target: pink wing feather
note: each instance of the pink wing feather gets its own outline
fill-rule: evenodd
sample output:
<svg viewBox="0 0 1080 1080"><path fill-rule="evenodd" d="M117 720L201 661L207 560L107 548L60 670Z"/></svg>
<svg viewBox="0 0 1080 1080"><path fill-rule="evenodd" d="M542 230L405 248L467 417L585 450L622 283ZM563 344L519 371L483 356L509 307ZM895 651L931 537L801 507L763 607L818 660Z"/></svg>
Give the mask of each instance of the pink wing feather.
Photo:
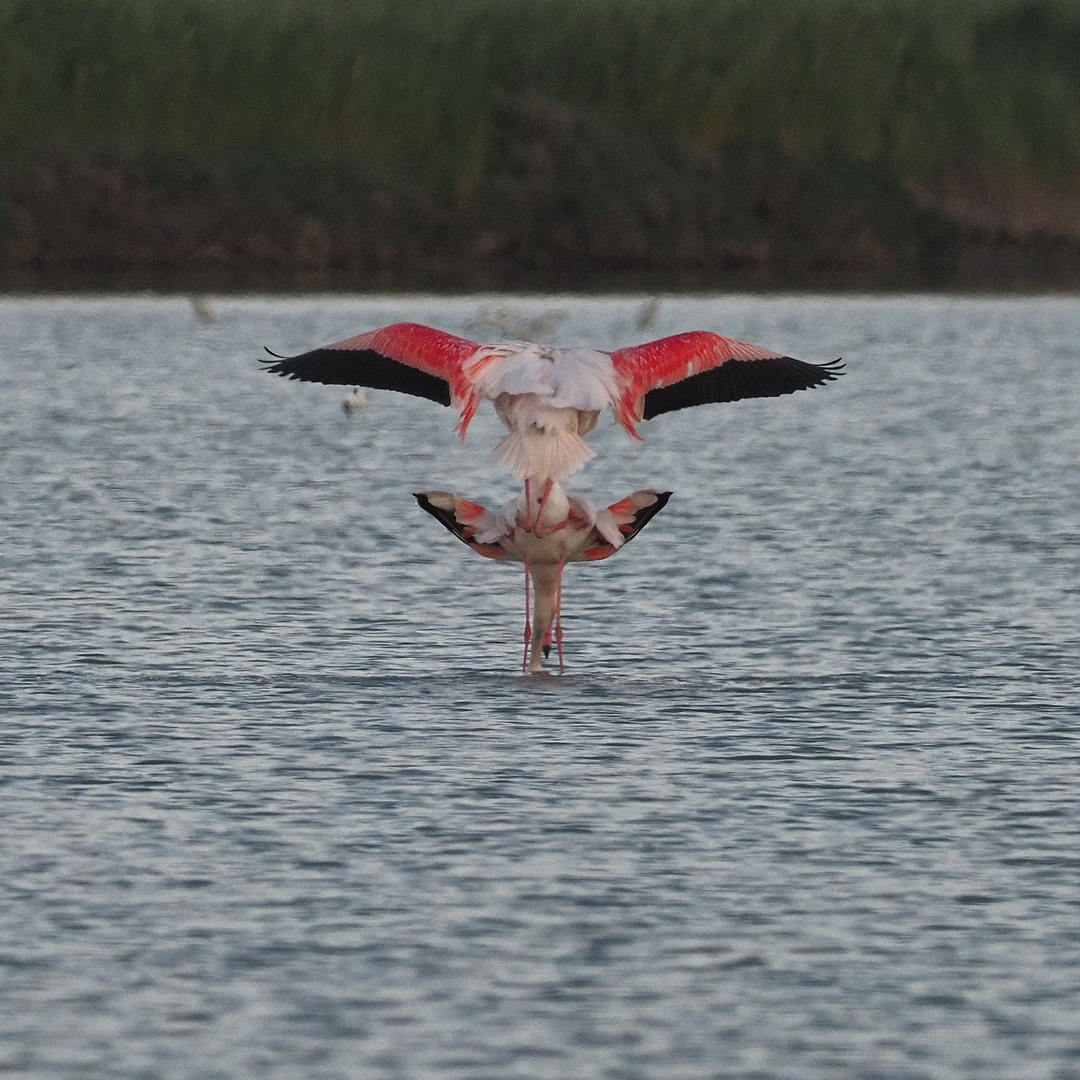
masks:
<svg viewBox="0 0 1080 1080"><path fill-rule="evenodd" d="M462 436L479 404L462 366L480 347L477 343L421 324L397 323L291 357L275 357L267 371L303 381L394 390L459 408L461 417L458 428Z"/></svg>
<svg viewBox="0 0 1080 1080"><path fill-rule="evenodd" d="M421 324L411 323L397 323L326 346L326 350L335 350L359 352L370 351L445 380L455 397L466 396L469 384L462 370L463 363L480 348L478 343Z"/></svg>
<svg viewBox="0 0 1080 1080"><path fill-rule="evenodd" d="M614 351L610 357L620 388L617 400L612 402L620 424L636 438L636 423L662 413L700 404L786 394L834 380L842 370L839 361L817 366L747 343L704 331L694 331ZM292 357L275 357L268 368L269 372L305 381L388 389L423 397L459 409L458 431L462 438L481 400L463 366L482 348L478 343L416 323L397 323Z"/></svg>
<svg viewBox="0 0 1080 1080"><path fill-rule="evenodd" d="M623 388L616 408L617 420L634 436L637 422L665 412L700 404L754 397L777 396L816 386L836 378L842 368L837 361L822 365L810 364L761 347L705 331L694 331L614 351L611 359Z"/></svg>

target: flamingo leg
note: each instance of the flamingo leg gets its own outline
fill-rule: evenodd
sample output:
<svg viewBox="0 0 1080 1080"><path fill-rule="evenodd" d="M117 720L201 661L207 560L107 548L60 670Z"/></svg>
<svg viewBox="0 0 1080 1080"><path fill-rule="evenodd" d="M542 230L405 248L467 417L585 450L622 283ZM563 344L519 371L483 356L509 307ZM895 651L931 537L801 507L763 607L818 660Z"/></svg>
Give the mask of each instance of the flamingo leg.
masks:
<svg viewBox="0 0 1080 1080"><path fill-rule="evenodd" d="M529 562L526 560L524 564L525 568L525 616L524 639L524 652L522 666L522 673L527 671L531 633L530 608L530 571Z"/></svg>
<svg viewBox="0 0 1080 1080"><path fill-rule="evenodd" d="M533 531L534 535L539 539L545 538L559 531L564 528L569 524L569 520L565 520L547 529L540 529L539 526Z"/></svg>
<svg viewBox="0 0 1080 1080"><path fill-rule="evenodd" d="M553 485L553 481L549 479L545 482L544 489L538 504L537 512L534 525L531 530L537 538L542 538L552 534L567 525L565 521L557 524L549 529L542 528L540 522L543 511L550 496Z"/></svg>
<svg viewBox="0 0 1080 1080"><path fill-rule="evenodd" d="M529 532L533 531L534 527L532 516L532 512L530 490L530 481L527 476L524 481L526 508L526 518L525 531Z"/></svg>
<svg viewBox="0 0 1080 1080"><path fill-rule="evenodd" d="M560 559L558 566L558 580L556 596L555 634L560 674L565 674L565 669L563 650L563 633L561 623L561 598L563 563Z"/></svg>

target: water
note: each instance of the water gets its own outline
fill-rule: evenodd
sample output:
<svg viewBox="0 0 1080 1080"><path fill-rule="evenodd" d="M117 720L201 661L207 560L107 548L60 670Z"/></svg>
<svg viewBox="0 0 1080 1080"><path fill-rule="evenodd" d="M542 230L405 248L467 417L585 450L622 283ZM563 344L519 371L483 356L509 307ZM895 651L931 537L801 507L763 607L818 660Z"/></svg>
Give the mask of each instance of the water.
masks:
<svg viewBox="0 0 1080 1080"><path fill-rule="evenodd" d="M0 1072L22 1078L458 1080L756 1078L1080 1078L1080 675L1080 299L723 298L663 299L648 330L637 329L643 299L213 299L205 322L184 299L7 299L0 308ZM458 447L448 409L382 392L358 418L340 412L341 389L287 383L257 370L261 345L290 353L401 317L459 329L496 304L550 323L552 339L610 346L695 327L712 328L819 362L843 355L849 372L838 384L786 398L685 410L643 425L644 445L603 423L592 439L600 455L571 486L606 503L644 485L675 491L669 506L624 553L566 574L567 676L520 677L521 570L477 559L415 506L410 491L442 487L494 504L515 490L487 456L499 426L488 410Z"/></svg>

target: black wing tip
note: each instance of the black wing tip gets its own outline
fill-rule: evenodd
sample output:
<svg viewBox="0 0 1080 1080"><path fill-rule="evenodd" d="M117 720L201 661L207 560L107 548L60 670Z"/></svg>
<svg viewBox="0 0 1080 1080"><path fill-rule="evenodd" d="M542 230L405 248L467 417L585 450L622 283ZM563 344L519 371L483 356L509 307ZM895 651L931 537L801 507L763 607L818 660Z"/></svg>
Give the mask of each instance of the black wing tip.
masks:
<svg viewBox="0 0 1080 1080"><path fill-rule="evenodd" d="M426 493L413 493L420 507L436 519L449 531L464 543L469 544L462 532L462 527L455 517L453 511L444 510L433 503Z"/></svg>
<svg viewBox="0 0 1080 1080"><path fill-rule="evenodd" d="M810 362L786 355L773 362L791 366L800 371L807 372L812 371L820 373L827 381L835 378L844 372L846 366L842 358L820 363ZM732 362L737 364L758 365L763 361L753 360L737 360Z"/></svg>
<svg viewBox="0 0 1080 1080"><path fill-rule="evenodd" d="M263 366L262 370L268 373L280 375L295 380L301 377L288 365L294 358L275 353L264 345L264 350L269 357L259 357L258 362Z"/></svg>
<svg viewBox="0 0 1080 1080"><path fill-rule="evenodd" d="M419 505L423 510L440 520L443 524L447 524L448 513L442 510L433 503L426 493L421 492L413 494ZM452 520L452 514L449 519Z"/></svg>
<svg viewBox="0 0 1080 1080"><path fill-rule="evenodd" d="M638 510L635 515L624 538L624 545L637 536L640 532L667 504L672 494L671 491L661 492L653 491L654 501Z"/></svg>
<svg viewBox="0 0 1080 1080"><path fill-rule="evenodd" d="M669 491L664 492L652 492L654 499L652 503L638 511L634 520L635 529L634 536L638 532L656 516L667 504L673 493Z"/></svg>
<svg viewBox="0 0 1080 1080"><path fill-rule="evenodd" d="M446 379L397 360L371 349L352 349L321 347L293 357L282 357L268 349L271 359L259 358L265 371L299 381L329 385L363 386L370 389L389 390L427 399L448 407L453 402L450 384Z"/></svg>
<svg viewBox="0 0 1080 1080"><path fill-rule="evenodd" d="M799 373L806 377L806 382L802 385L793 386L789 392L795 392L799 390L815 388L837 379L845 372L846 367L841 358L818 364L785 357Z"/></svg>
<svg viewBox="0 0 1080 1080"><path fill-rule="evenodd" d="M476 553L486 558L499 559L504 557L498 550L498 544L478 544L473 538L473 530L457 520L454 510L444 510L432 502L425 493L413 493L421 508L432 516L459 540Z"/></svg>

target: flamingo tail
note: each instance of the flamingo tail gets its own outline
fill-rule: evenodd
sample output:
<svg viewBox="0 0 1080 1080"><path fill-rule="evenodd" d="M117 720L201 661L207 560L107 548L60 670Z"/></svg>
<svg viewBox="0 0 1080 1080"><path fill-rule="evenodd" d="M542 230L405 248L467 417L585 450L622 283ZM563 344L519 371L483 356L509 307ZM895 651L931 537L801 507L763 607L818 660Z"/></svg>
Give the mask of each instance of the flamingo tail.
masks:
<svg viewBox="0 0 1080 1080"><path fill-rule="evenodd" d="M545 478L560 482L581 468L595 456L595 452L577 432L565 430L547 430L530 428L524 431L511 431L493 448L492 455L515 476L520 479L528 477Z"/></svg>

